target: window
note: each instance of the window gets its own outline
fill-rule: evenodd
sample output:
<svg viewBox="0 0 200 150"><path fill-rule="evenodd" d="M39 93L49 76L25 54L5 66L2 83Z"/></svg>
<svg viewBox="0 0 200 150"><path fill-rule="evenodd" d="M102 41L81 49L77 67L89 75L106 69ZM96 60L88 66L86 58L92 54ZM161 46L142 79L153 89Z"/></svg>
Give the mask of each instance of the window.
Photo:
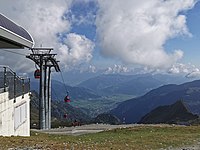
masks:
<svg viewBox="0 0 200 150"><path fill-rule="evenodd" d="M15 129L16 129L26 121L27 117L27 103L23 103L23 104L16 107L15 106L14 113L14 125Z"/></svg>

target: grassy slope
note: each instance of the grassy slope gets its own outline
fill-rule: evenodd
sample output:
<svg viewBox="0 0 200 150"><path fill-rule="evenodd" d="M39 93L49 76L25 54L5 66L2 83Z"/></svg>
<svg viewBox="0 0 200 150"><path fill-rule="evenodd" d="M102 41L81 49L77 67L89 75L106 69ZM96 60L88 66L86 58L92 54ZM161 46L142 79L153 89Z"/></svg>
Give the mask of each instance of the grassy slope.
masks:
<svg viewBox="0 0 200 150"><path fill-rule="evenodd" d="M139 150L164 148L171 147L181 147L187 145L196 144L200 138L200 126L190 126L186 127L174 126L139 126L132 128L120 129L116 129L99 133L85 135L79 136L55 135L51 135L33 132L31 137L0 137L0 141L1 145L0 149L17 148L25 148L27 147L35 149L95 149L99 149L97 150L104 149L135 149Z"/></svg>

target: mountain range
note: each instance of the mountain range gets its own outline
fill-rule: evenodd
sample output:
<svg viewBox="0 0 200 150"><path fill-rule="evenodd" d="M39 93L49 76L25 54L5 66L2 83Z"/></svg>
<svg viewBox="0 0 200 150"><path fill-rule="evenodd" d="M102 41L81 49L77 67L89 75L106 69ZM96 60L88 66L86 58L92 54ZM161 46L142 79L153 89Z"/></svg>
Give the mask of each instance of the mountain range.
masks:
<svg viewBox="0 0 200 150"><path fill-rule="evenodd" d="M143 117L158 107L162 106L171 105L175 103L176 101L181 100L187 108L190 113L200 115L200 80L198 80L181 84L167 84L173 81L178 78L172 76L164 75L154 75L150 74L138 75L126 75L112 74L110 75L102 75L95 77L86 80L74 87L70 86L58 81L52 80L52 98L54 102L52 108L56 107L52 112L58 117L65 112L65 105L63 104L63 100L67 93L68 90L73 103L66 104L68 109L75 106L81 110L79 114L89 114L88 118L89 117L94 117L99 114L108 112L117 117L124 123L136 123L140 121ZM38 90L38 86L39 86L37 82L31 82L31 88ZM176 82L178 83L182 83L182 78ZM75 108L70 110L76 112ZM129 97L129 100L125 99Z"/></svg>
<svg viewBox="0 0 200 150"><path fill-rule="evenodd" d="M91 90L95 93L101 95L115 95L120 94L138 96L142 95L150 91L151 90L163 85L173 83L184 83L187 79L180 77L168 75L160 74L154 74L156 75L150 74L144 74L130 75L112 74L108 74L106 75L102 75L95 77L89 79L84 81L77 85L79 87L83 87Z"/></svg>
<svg viewBox="0 0 200 150"><path fill-rule="evenodd" d="M175 104L164 106L160 106L156 108L147 114L143 117L142 118L139 122L141 124L158 124L162 123L167 124L186 124L186 125L190 122L197 119L198 117L198 115L195 115L193 114L189 111L183 101L178 101L174 103Z"/></svg>
<svg viewBox="0 0 200 150"><path fill-rule="evenodd" d="M72 98L75 99L92 99L99 98L102 96L115 95L122 94L126 95L139 96L144 94L151 90L163 85L165 85L171 83L183 83L186 79L183 80L183 78L179 76L179 77L175 76L160 74L154 74L156 75L148 74L127 75L115 74L103 74L98 76L92 77L83 81L75 86L66 85L66 84L61 82L61 81L56 80L52 80L52 95L53 99L58 99L62 100L66 95L67 91L69 91ZM32 79L31 82L31 90L33 90L38 91L39 87L39 81ZM75 78L76 75L71 75Z"/></svg>
<svg viewBox="0 0 200 150"><path fill-rule="evenodd" d="M145 93L151 89L156 88L163 83L149 75L126 75L112 74L110 75L103 75L87 80L76 86L72 86L66 85L60 81L52 80L51 88L52 90L51 95L53 101L63 101L69 90L69 95L73 106L77 106L85 110L85 112L91 115L92 118L99 114L110 110L118 105L118 103L128 99L129 98L137 96ZM39 82L36 80L31 80L31 90L39 91Z"/></svg>
<svg viewBox="0 0 200 150"><path fill-rule="evenodd" d="M159 106L170 105L174 103L179 100L182 100L192 114L200 114L200 84L200 80L195 80L197 81L194 81L178 85L174 84L165 85L151 91L142 96L125 101L119 104L116 108L111 111L111 113L115 115L121 120L126 122L127 123L136 123L140 121L143 116L144 116L151 111Z"/></svg>
<svg viewBox="0 0 200 150"><path fill-rule="evenodd" d="M136 69L134 72L120 73L113 72L107 73L106 74L105 70L100 70L96 72L92 72L88 70L81 70L83 71L78 70L74 70L62 73L65 81L67 85L73 86L77 86L83 82L89 80L93 78L98 78L102 76L119 76L117 75L126 76L133 76L137 77L148 76L152 75L154 78L165 82L165 84L175 83L176 84L180 84L188 81L191 79L186 78L183 76L167 73L166 74L160 73L161 74L155 73L140 73L140 71ZM59 73L56 73L52 76L54 80L60 80L61 82L61 78Z"/></svg>

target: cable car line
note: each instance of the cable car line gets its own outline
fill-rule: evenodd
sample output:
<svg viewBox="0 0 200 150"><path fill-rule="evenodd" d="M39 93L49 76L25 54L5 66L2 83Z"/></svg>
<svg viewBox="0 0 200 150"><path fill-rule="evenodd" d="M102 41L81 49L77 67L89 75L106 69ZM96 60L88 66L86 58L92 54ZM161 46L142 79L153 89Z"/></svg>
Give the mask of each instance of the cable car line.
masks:
<svg viewBox="0 0 200 150"><path fill-rule="evenodd" d="M55 70L58 72L60 72L61 78L64 85L65 90L67 95L65 96L64 101L64 102L68 102L66 103L70 102L69 92L68 92L64 78L62 72L59 67L57 63L58 62L53 59L51 59L51 61L53 64L54 66L55 64ZM34 73L34 75L36 79L40 79L41 77L42 72L41 71L37 66L36 62L35 64L35 67L36 69ZM28 58L26 54L19 53L14 51L2 49L2 51L15 54L22 56L26 56L25 57L30 59L31 58L33 57L29 56ZM55 95L55 98L58 99L57 93L56 92L53 88L54 87L50 87L52 88L52 91ZM42 129L47 127L44 126L47 126L43 123L41 123L40 128ZM46 116L40 116L41 118L40 123L41 122L42 122L41 120L45 120L46 122ZM63 115L65 117L63 118L68 118L68 114L67 113Z"/></svg>
<svg viewBox="0 0 200 150"><path fill-rule="evenodd" d="M61 70L60 69L61 78L63 82L66 93L67 94L64 99L64 102L68 102L66 103L71 102L69 94L69 90L68 92L65 81Z"/></svg>
<svg viewBox="0 0 200 150"><path fill-rule="evenodd" d="M52 90L53 94L54 93L56 100L59 100L56 92L54 88L52 87L51 86Z"/></svg>
<svg viewBox="0 0 200 150"><path fill-rule="evenodd" d="M61 70L60 69L61 78L64 85L65 90L67 95L65 96L64 101L66 102L70 102L69 91L67 89L65 81ZM38 69L36 63L35 65L36 69L34 73L34 77L37 79L41 78L40 77L40 70ZM2 51L3 51L15 54L23 56L27 56L24 54L20 53L9 50L2 49Z"/></svg>
<svg viewBox="0 0 200 150"><path fill-rule="evenodd" d="M55 101L59 100L58 96L54 88L52 86L52 93L54 94L55 98L54 100L57 100ZM68 119L69 119L69 114L67 112L63 114L63 118ZM62 116L61 113L60 116Z"/></svg>
<svg viewBox="0 0 200 150"><path fill-rule="evenodd" d="M60 70L61 77L63 84L64 82L64 87L67 94L68 92L68 90L67 90L65 81L63 77L62 71Z"/></svg>
<svg viewBox="0 0 200 150"><path fill-rule="evenodd" d="M23 56L27 56L24 54L20 53L9 50L2 49L2 51L3 51L15 54Z"/></svg>
<svg viewBox="0 0 200 150"><path fill-rule="evenodd" d="M61 70L60 69L60 73L62 81L64 85L65 90L67 95L64 97L64 101L68 103L69 102L71 101L69 95L69 91L67 89L65 81ZM35 65L36 71L35 69L34 75L35 79L39 79L40 77L40 70L38 69L36 63ZM3 51L15 54L23 56L27 56L24 54L20 53L9 50L2 49ZM55 91L54 92L55 94Z"/></svg>

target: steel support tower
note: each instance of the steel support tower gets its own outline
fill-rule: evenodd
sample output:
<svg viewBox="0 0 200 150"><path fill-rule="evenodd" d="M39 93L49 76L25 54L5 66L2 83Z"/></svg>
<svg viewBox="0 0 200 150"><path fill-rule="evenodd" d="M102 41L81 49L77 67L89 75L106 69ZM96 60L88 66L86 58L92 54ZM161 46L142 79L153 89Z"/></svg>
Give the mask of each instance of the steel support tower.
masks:
<svg viewBox="0 0 200 150"><path fill-rule="evenodd" d="M50 129L51 127L51 77L50 79L51 72L51 68L54 67L57 73L58 71L59 73L60 69L58 63L55 58L56 54L51 54L51 51L54 49L52 48L34 48L30 49L32 52L32 54L26 56L26 58L30 59L35 62L35 63L40 69L40 77L39 96L39 128L42 129Z"/></svg>

